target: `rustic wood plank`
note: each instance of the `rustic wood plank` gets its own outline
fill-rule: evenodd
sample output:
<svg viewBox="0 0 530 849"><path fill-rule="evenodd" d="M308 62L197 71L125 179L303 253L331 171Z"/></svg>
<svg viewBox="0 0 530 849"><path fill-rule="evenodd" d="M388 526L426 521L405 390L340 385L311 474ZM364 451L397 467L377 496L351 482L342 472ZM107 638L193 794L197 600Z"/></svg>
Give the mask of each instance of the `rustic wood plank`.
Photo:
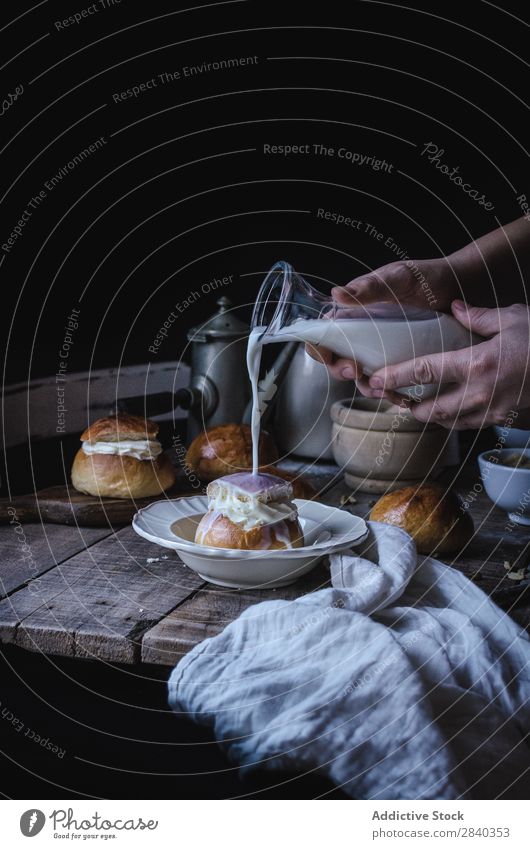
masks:
<svg viewBox="0 0 530 849"><path fill-rule="evenodd" d="M10 527L0 529L0 545L4 537L10 555L0 568L0 579L9 579L11 588L30 583L0 602L0 640L33 650L78 657L94 657L112 662L133 663L140 661L171 666L202 639L216 634L249 607L268 599L292 599L327 585L329 574L325 562L289 588L241 592L209 586L183 565L174 553L169 553L140 538L129 527L111 536L106 530L62 528L58 526L27 525L23 528L25 539ZM469 506L475 523L475 536L466 549L452 558L441 558L473 579L522 625L530 624L530 605L524 597L526 590L507 578L506 561L514 568L527 564L530 550L530 531L522 527L507 529L507 517L481 492ZM366 518L378 496L353 491L342 479L334 483L335 469L319 464L295 464L319 488L327 490L322 500ZM457 489L464 495L478 476L472 465L459 475ZM26 542L38 568L20 560L21 539ZM344 503L345 496L354 496Z"/></svg>
<svg viewBox="0 0 530 849"><path fill-rule="evenodd" d="M34 558L41 568L29 568L18 581L11 582L10 588L20 587L33 577L32 586L13 594L6 604L0 604L0 639L29 649L72 656L93 655L111 660L132 663L138 652L138 641L142 633L201 586L203 582L177 560L180 579L180 594L170 593L154 611L150 608L157 599L158 587L152 583L152 577L133 578L133 600L123 604L124 591L129 597L131 555L158 557L175 558L136 536L130 529L110 538L107 528L108 545L97 545L89 551L83 551L90 543L97 542L102 533L85 530L74 532L79 544L72 546L73 532L67 529L29 525L20 530L30 535L24 538L31 545L35 534L55 538L63 545L62 568L46 576L42 548L34 551ZM335 473L336 469L328 464L311 464L305 472L320 490ZM116 556L115 540L124 536L128 542L124 556ZM230 614L230 594L224 593L228 613L220 620L225 623L238 614ZM287 592L289 598L305 590L301 582ZM110 556L115 567L111 581L106 562ZM161 574L165 574L168 567L167 560L162 562ZM293 470L302 468L302 461L294 461ZM55 562L52 558L47 566L52 567ZM121 599L119 606L112 595ZM70 553L79 555L68 560Z"/></svg>
<svg viewBox="0 0 530 849"><path fill-rule="evenodd" d="M0 548L2 555L0 562L0 599L18 589L79 552L87 549L110 534L111 528L70 528L53 525L30 524L22 526L16 519L16 513L11 524L0 528Z"/></svg>
<svg viewBox="0 0 530 849"><path fill-rule="evenodd" d="M0 603L0 641L35 651L77 657L95 657L101 660L124 663L138 662L142 631L152 626L205 583L185 567L173 552L165 552L155 545L137 536L130 527L109 537L74 557Z"/></svg>
<svg viewBox="0 0 530 849"><path fill-rule="evenodd" d="M290 586L276 589L248 591L227 590L208 584L191 598L186 601L144 634L142 642L141 658L143 662L171 666L177 663L181 657L202 640L216 635L248 608L263 601L284 599L291 600L329 585L329 569L326 561L322 561L311 572Z"/></svg>
<svg viewBox="0 0 530 849"><path fill-rule="evenodd" d="M371 493L363 493L345 483L345 481L342 475L338 475L332 485L326 492L323 501L332 506L338 506L366 520L373 505L377 502L378 496Z"/></svg>
<svg viewBox="0 0 530 849"><path fill-rule="evenodd" d="M82 372L72 372L67 375L68 387L68 416L59 423L57 415L57 406L49 402L51 397L56 397L57 389L56 376L41 378L30 382L26 381L6 387L4 393L4 447L11 447L26 442L29 432L33 441L50 438L59 434L81 433L87 426L89 422L110 414L115 408L117 398L138 397L138 401L157 393L175 391L189 384L190 367L181 361L152 361L148 368L143 364ZM158 421L171 421L185 418L187 414L185 410L175 409L154 418ZM87 416L86 397L90 389L90 417ZM26 427L20 427L20 421L28 423Z"/></svg>
<svg viewBox="0 0 530 849"><path fill-rule="evenodd" d="M39 522L74 526L106 528L108 532L115 526L130 524L137 511L162 498L172 499L186 495L195 494L183 469L177 466L175 484L164 493L160 492L150 497L133 499L123 498L102 498L77 492L72 485L59 485L40 490L38 492L6 499L0 499L0 525L12 524L14 514L18 523L32 523Z"/></svg>

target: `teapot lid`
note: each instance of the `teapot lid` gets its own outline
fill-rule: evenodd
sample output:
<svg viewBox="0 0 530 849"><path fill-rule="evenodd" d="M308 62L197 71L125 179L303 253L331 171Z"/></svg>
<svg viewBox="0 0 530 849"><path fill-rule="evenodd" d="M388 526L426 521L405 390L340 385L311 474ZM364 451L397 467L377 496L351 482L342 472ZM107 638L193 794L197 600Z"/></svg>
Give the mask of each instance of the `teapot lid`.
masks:
<svg viewBox="0 0 530 849"><path fill-rule="evenodd" d="M212 340L243 338L248 335L249 329L248 325L237 317L234 313L231 300L223 295L217 302L219 310L201 325L190 329L188 332L188 340L191 342L205 342Z"/></svg>

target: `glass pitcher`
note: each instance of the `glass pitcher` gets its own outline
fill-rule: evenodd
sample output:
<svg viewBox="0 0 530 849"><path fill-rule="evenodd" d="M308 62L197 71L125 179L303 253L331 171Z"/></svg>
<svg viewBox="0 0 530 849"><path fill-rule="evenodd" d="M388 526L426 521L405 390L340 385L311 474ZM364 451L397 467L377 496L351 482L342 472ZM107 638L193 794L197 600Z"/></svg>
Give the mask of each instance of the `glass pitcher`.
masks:
<svg viewBox="0 0 530 849"><path fill-rule="evenodd" d="M276 342L290 341L309 342L316 346L322 345L341 357L356 359L368 376L380 368L421 356L468 347L479 339L450 315L394 303L382 303L353 307L345 307L318 291L286 262L281 261L276 263L267 275L259 291L253 313L251 325L254 337L259 339L260 345Z"/></svg>

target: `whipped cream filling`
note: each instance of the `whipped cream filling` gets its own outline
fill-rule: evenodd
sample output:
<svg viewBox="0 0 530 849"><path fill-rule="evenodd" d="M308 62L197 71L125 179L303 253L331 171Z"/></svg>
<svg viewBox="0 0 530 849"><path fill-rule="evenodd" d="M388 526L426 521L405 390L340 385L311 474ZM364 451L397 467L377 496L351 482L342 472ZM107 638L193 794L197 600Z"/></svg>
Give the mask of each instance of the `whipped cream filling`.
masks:
<svg viewBox="0 0 530 849"><path fill-rule="evenodd" d="M297 509L295 504L291 501L263 503L256 498L248 497L244 500L238 496L238 490L225 488L209 500L209 511L223 515L235 524L240 525L243 530L247 531L261 525L266 525L297 518Z"/></svg>
<svg viewBox="0 0 530 849"><path fill-rule="evenodd" d="M115 442L107 442L103 441L95 442L83 441L82 446L83 452L89 455L94 454L110 454L122 456L130 456L140 460L153 460L163 451L162 446L158 440L122 440Z"/></svg>

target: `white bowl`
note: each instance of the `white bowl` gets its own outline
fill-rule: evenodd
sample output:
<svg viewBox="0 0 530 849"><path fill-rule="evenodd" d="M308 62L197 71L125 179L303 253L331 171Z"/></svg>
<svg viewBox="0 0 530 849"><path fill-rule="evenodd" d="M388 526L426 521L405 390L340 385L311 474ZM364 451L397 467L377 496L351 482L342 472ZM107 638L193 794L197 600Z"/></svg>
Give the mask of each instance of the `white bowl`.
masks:
<svg viewBox="0 0 530 849"><path fill-rule="evenodd" d="M228 549L199 545L194 541L196 527L209 506L207 496L194 496L155 502L135 514L132 524L134 530L141 536L164 547L177 551L182 561L206 581L222 586L236 588L272 588L290 584L313 568L323 556L348 548L366 538L367 526L363 519L338 508L300 499L295 500L306 544L302 547L275 551Z"/></svg>
<svg viewBox="0 0 530 849"><path fill-rule="evenodd" d="M494 430L498 439L497 444L499 448L525 448L529 447L530 439L530 430L519 429L510 427L495 426Z"/></svg>
<svg viewBox="0 0 530 849"><path fill-rule="evenodd" d="M503 449L485 451L479 455L478 460L482 480L487 494L492 501L507 512L511 522L522 525L530 526L530 468L520 468L503 465L503 461L515 454L522 454L530 458L530 449L526 450Z"/></svg>

